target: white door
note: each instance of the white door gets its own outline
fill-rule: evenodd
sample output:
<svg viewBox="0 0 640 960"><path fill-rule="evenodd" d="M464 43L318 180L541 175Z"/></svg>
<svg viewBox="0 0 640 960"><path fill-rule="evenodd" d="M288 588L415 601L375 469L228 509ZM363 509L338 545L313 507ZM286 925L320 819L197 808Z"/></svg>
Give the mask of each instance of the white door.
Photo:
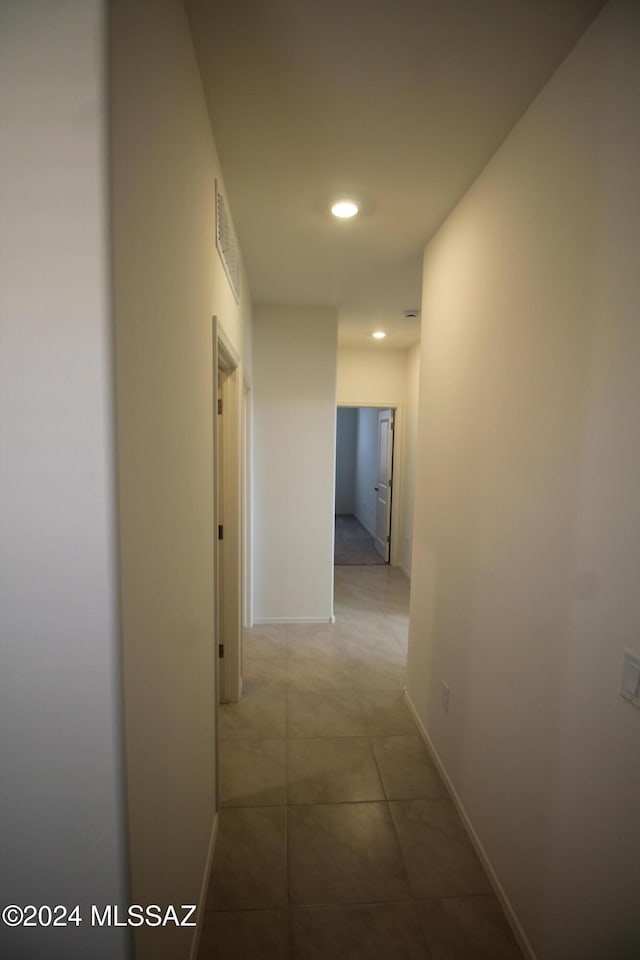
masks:
<svg viewBox="0 0 640 960"><path fill-rule="evenodd" d="M224 702L227 698L228 680L226 674L226 662L224 658L225 642L228 650L229 644L226 637L227 629L224 613L225 581L225 547L224 538L225 498L225 443L223 410L224 384L228 373L222 368L218 366L217 375L217 416L216 453L216 486L217 496L216 515L218 527L217 532L215 606L217 649L219 661L219 699Z"/></svg>
<svg viewBox="0 0 640 960"><path fill-rule="evenodd" d="M375 547L378 553L384 558L385 562L389 562L390 554L391 504L392 478L394 410L381 410L378 415L378 455L377 476L375 489L376 495L376 512Z"/></svg>
<svg viewBox="0 0 640 960"><path fill-rule="evenodd" d="M218 413L215 419L215 440L216 462L215 507L217 531L215 602L217 621L216 639L218 656L219 701L238 701L241 689L242 557L241 523L242 495L241 391L237 357L217 323L214 327Z"/></svg>

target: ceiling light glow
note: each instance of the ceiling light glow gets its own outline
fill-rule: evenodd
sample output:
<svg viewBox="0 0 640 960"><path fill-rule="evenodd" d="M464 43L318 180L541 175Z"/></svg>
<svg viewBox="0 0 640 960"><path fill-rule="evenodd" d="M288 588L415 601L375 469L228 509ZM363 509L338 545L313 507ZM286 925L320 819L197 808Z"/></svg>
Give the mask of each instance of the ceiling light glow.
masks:
<svg viewBox="0 0 640 960"><path fill-rule="evenodd" d="M342 200L335 203L331 206L331 211L334 216L341 219L347 219L355 216L358 212L358 208L357 204L349 200Z"/></svg>
<svg viewBox="0 0 640 960"><path fill-rule="evenodd" d="M376 339L382 339L386 337L386 333L383 331L377 331L372 334L372 336Z"/></svg>

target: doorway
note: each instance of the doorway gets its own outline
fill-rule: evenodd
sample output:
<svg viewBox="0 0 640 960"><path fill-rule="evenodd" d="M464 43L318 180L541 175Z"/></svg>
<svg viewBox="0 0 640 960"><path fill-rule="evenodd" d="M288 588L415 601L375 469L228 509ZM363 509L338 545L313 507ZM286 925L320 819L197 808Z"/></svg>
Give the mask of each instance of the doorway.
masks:
<svg viewBox="0 0 640 960"><path fill-rule="evenodd" d="M336 430L335 523L334 565L373 565L389 563L391 541L394 431L395 409L386 407L338 407Z"/></svg>

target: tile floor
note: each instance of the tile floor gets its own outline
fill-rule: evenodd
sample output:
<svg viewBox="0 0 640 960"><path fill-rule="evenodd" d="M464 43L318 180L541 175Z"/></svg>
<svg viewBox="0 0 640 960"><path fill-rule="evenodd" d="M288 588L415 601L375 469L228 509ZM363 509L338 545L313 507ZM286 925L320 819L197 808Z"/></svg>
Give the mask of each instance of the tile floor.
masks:
<svg viewBox="0 0 640 960"><path fill-rule="evenodd" d="M221 800L220 828L208 897L199 960L489 960L509 960L522 957L477 857L401 696L406 674L409 587L399 570L387 566L336 568L336 624L257 627L245 636L245 692L241 702L220 708Z"/></svg>

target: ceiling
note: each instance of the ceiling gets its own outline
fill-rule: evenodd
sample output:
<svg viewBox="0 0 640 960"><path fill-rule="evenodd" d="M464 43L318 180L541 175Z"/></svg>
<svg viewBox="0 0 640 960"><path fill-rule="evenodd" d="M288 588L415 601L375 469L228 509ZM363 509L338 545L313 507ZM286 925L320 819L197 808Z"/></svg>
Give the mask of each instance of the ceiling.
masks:
<svg viewBox="0 0 640 960"><path fill-rule="evenodd" d="M422 253L428 241L604 3L598 0L185 0L228 195L255 302L333 305L339 310L339 339L342 344L407 348L419 338L419 320L405 319L404 312L420 306ZM345 195L358 199L362 212L351 221L337 221L329 214L329 200ZM390 334L384 342L373 341L369 334L380 327Z"/></svg>

